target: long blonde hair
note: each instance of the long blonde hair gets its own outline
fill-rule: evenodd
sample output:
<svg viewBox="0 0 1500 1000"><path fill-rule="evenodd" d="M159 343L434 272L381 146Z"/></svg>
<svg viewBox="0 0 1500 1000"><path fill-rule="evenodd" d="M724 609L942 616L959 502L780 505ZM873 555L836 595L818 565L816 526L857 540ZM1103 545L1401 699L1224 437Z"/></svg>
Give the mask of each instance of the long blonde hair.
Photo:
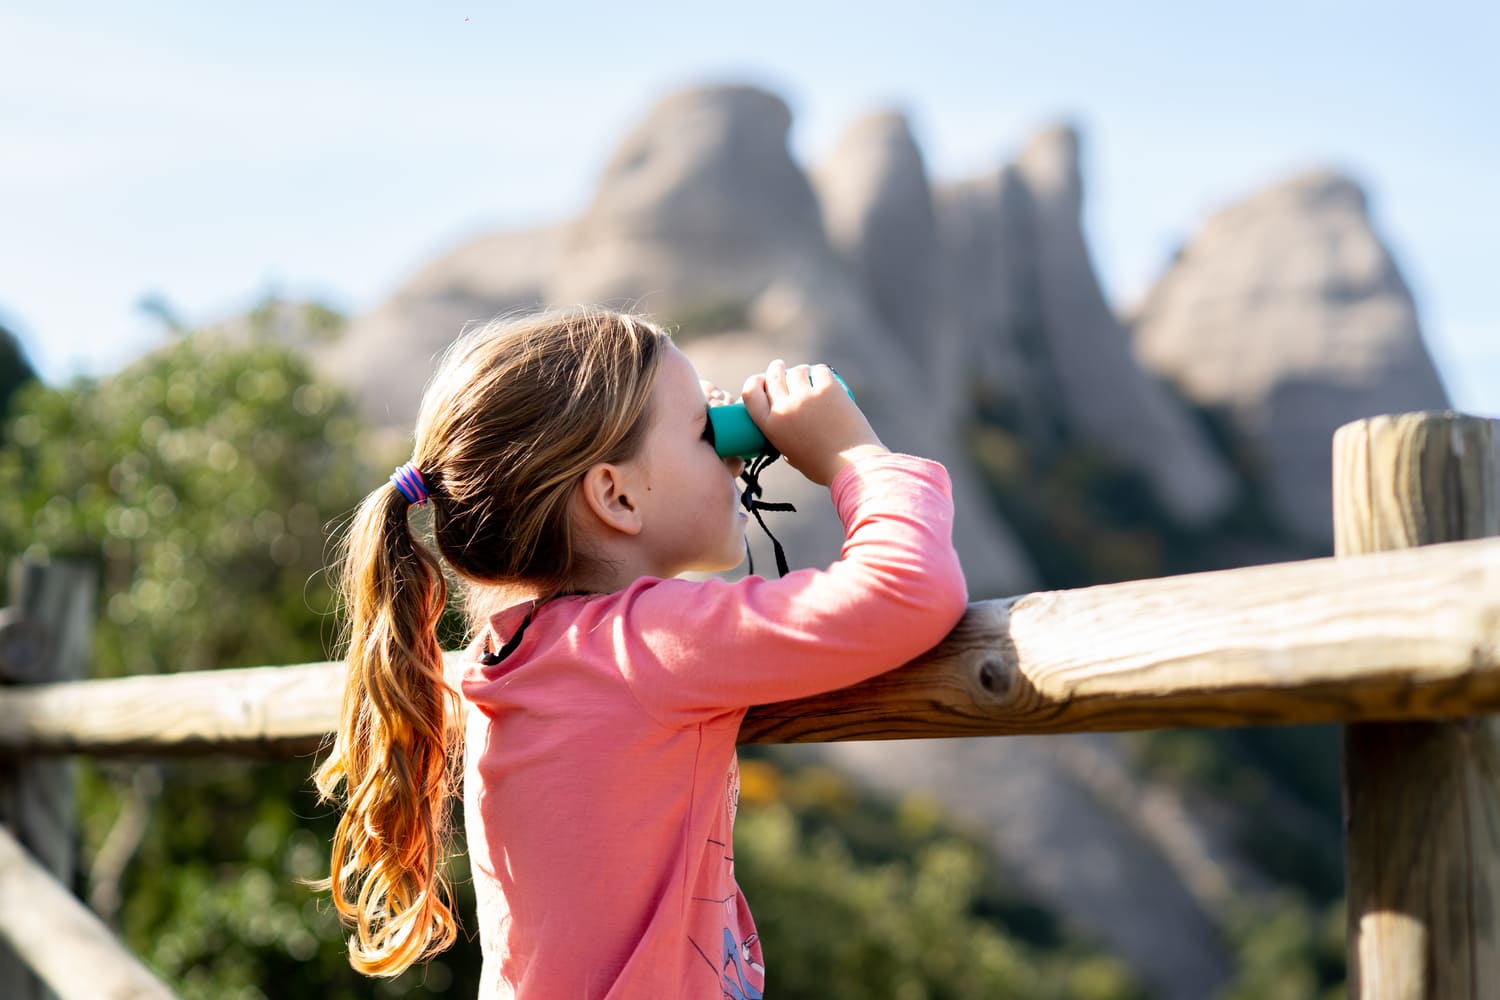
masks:
<svg viewBox="0 0 1500 1000"><path fill-rule="evenodd" d="M652 390L666 342L665 333L637 317L581 307L491 324L455 343L423 398L411 462L420 469L432 505L434 538L441 557L464 582L480 586L523 584L537 594L559 593L586 568L568 524L571 495L586 469L599 462L620 462L634 455L644 435ZM440 559L414 537L408 521L408 501L389 483L362 501L345 540L340 578L348 633L348 671L338 730L330 755L314 773L321 797L336 801L342 783L344 808L333 843L328 881L340 917L353 927L349 961L363 974L392 976L451 945L457 933L442 868L448 853L450 804L456 789L457 697L447 681L436 629L448 598Z"/></svg>

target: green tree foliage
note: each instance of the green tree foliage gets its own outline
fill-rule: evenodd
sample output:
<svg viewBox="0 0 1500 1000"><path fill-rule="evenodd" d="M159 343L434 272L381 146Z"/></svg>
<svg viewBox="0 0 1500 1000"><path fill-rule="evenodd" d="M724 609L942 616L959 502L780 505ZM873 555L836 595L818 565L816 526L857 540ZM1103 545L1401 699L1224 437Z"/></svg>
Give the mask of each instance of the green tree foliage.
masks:
<svg viewBox="0 0 1500 1000"><path fill-rule="evenodd" d="M736 874L750 902L767 961L767 995L783 1000L962 1000L996 997L1083 1000L1130 1000L1144 996L1121 962L1064 935L1047 916L1015 896L983 849L950 826L930 803L916 796L894 805L860 792L837 773L819 768L779 769L765 757L748 755L742 766L742 804L735 837Z"/></svg>
<svg viewBox="0 0 1500 1000"><path fill-rule="evenodd" d="M135 674L265 663L267 657L322 658L330 596L323 565L327 554L325 523L349 509L365 484L352 406L339 393L314 379L306 364L288 349L258 338L238 343L221 338L185 337L109 379L82 379L63 389L34 384L17 396L8 442L0 454L0 535L7 551L85 559L100 566L102 620L94 638L97 674Z"/></svg>
<svg viewBox="0 0 1500 1000"><path fill-rule="evenodd" d="M8 328L0 324L0 417L8 410L12 397L24 385L35 380L35 372L18 339Z"/></svg>
<svg viewBox="0 0 1500 1000"><path fill-rule="evenodd" d="M315 378L306 361L251 326L232 335L187 335L114 376L53 388L35 384L19 393L0 459L0 532L6 551L87 560L99 566L102 586L93 646L95 673L107 676L309 661L328 657L333 643L332 598L323 566L330 555L328 530L380 476L361 455L361 429L348 398ZM439 963L396 984L371 983L348 969L339 928L327 900L298 881L325 875L334 817L310 793L311 760L268 763L210 760L168 764L101 765L86 769L81 784L85 889L119 925L129 945L186 997L360 997L407 994L420 977L461 986L462 976ZM100 847L122 840L129 863L109 871ZM126 834L133 811L148 818L135 839Z"/></svg>
<svg viewBox="0 0 1500 1000"><path fill-rule="evenodd" d="M1234 981L1217 995L1214 1000L1343 1000L1348 995L1345 983L1345 908L1342 899L1321 908L1309 902L1305 895L1291 888L1254 900L1246 900L1228 920L1228 937L1235 950L1237 965Z"/></svg>
<svg viewBox="0 0 1500 1000"><path fill-rule="evenodd" d="M317 804L308 784L310 760L269 763L234 761L204 762L167 768L152 829L143 841L123 885L125 901L118 918L125 941L186 1000L334 1000L434 996L473 997L477 992L480 959L472 923L474 904L461 844L450 867L457 896L455 905L468 936L439 958L391 980L363 978L349 967L345 947L347 932L338 922L326 892L313 891L308 882L326 875L335 818L329 807ZM118 812L104 807L109 794L86 794L90 825L84 840L97 845Z"/></svg>

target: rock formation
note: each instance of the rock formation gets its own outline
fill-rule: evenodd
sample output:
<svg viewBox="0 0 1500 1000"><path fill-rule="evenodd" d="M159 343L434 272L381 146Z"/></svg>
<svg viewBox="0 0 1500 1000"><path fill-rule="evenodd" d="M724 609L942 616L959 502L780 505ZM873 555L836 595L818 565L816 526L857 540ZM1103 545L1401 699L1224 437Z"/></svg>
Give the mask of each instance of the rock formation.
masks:
<svg viewBox="0 0 1500 1000"><path fill-rule="evenodd" d="M1022 435L1033 452L1044 453L1055 445L1062 425L1057 403L1059 396L1042 318L1036 248L1035 205L1029 191L1014 166L1004 166L987 175L942 186L935 193L940 236L940 301L952 333L954 361L946 394L977 404L990 414L1001 416Z"/></svg>
<svg viewBox="0 0 1500 1000"><path fill-rule="evenodd" d="M563 257L554 267L547 288L549 302L595 301L639 308L654 315L691 310L702 303L749 302L763 291L776 273L823 269L828 253L812 188L786 149L791 114L780 98L751 87L717 87L684 91L666 98L628 133L602 173L594 199L572 229Z"/></svg>
<svg viewBox="0 0 1500 1000"><path fill-rule="evenodd" d="M1075 431L1145 474L1162 503L1183 523L1202 526L1227 510L1238 492L1234 475L1190 417L1132 360L1127 333L1106 303L1090 260L1081 225L1082 192L1076 136L1069 128L1055 128L1032 139L1017 162L1017 171L1031 196L1037 286L1035 300L1046 345L1045 363L1050 366L1059 409Z"/></svg>
<svg viewBox="0 0 1500 1000"><path fill-rule="evenodd" d="M932 375L952 369L939 293L939 237L933 198L922 157L903 115L890 112L869 116L848 129L828 159L818 165L812 174L829 240L881 320L906 351L902 361L911 368Z"/></svg>
<svg viewBox="0 0 1500 1000"><path fill-rule="evenodd" d="M1134 350L1143 363L1174 382L1198 405L1225 412L1237 430L1257 447L1270 499L1286 524L1310 540L1331 549L1331 436L1340 424L1380 413L1447 408L1447 397L1423 342L1412 297L1395 264L1370 225L1364 193L1348 178L1315 172L1288 181L1217 213L1207 222L1144 301L1134 321Z"/></svg>
<svg viewBox="0 0 1500 1000"><path fill-rule="evenodd" d="M359 389L358 396L371 418L383 425L410 432L425 384L443 350L465 329L504 313L535 308L544 301L544 288L569 227L557 228L483 235L428 264L374 311L355 319L342 339L314 352L320 369L330 377Z"/></svg>

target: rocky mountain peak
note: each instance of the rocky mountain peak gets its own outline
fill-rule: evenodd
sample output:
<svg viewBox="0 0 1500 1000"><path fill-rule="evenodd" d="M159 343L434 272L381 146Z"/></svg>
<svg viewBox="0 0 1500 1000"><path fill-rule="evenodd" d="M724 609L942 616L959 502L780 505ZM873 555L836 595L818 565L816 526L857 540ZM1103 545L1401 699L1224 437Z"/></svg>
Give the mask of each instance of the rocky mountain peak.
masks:
<svg viewBox="0 0 1500 1000"><path fill-rule="evenodd" d="M548 292L552 300L612 300L659 281L670 270L683 280L668 287L650 288L671 303L750 296L764 286L764 261L769 253L816 254L827 250L818 205L808 180L787 149L790 111L779 97L749 86L724 86L688 90L665 97L621 142L600 177L594 198L573 228L567 254ZM664 258L697 261L700 266L686 269L661 266Z"/></svg>
<svg viewBox="0 0 1500 1000"><path fill-rule="evenodd" d="M1206 221L1144 301L1134 321L1134 348L1142 363L1172 381L1199 406L1223 412L1257 450L1277 510L1294 530L1324 546L1332 545L1330 439L1338 425L1374 414L1447 407L1447 397L1423 341L1411 292L1369 219L1367 198L1355 180L1322 170L1297 176L1220 210Z"/></svg>
<svg viewBox="0 0 1500 1000"><path fill-rule="evenodd" d="M937 221L924 160L903 114L887 110L859 119L845 132L830 155L814 170L813 177L828 238L890 330L909 348L909 360L929 373L947 359L933 356L939 334Z"/></svg>
<svg viewBox="0 0 1500 1000"><path fill-rule="evenodd" d="M1131 358L1127 334L1105 298L1091 259L1082 228L1078 138L1072 127L1058 126L1046 129L1029 141L1015 165L1015 177L1026 193L1012 192L1008 207L1012 251L1024 259L1001 262L1006 269L1034 273L1034 284L1015 288L1013 298L1025 310L1014 315L1022 325L1008 336L1024 338L1017 347L1029 360L1033 376L1055 393L1054 411L1071 433L1096 445L1120 463L1143 474L1164 506L1184 524L1206 525L1225 512L1239 493L1234 475L1193 418ZM1015 242L1022 231L1029 242Z"/></svg>
<svg viewBox="0 0 1500 1000"><path fill-rule="evenodd" d="M1080 139L1075 127L1065 124L1055 124L1044 128L1027 141L1016 161L1016 167L1030 188L1039 195L1062 205L1081 206L1082 179L1079 161Z"/></svg>

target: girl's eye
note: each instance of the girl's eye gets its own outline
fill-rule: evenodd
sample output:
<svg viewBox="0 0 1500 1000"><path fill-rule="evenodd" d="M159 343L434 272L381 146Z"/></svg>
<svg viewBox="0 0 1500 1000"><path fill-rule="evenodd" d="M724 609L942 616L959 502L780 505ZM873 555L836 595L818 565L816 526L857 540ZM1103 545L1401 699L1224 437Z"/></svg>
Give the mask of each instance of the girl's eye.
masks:
<svg viewBox="0 0 1500 1000"><path fill-rule="evenodd" d="M702 440L706 441L711 445L715 445L715 438L713 422L710 418L706 407L705 414L705 421L703 431L701 435Z"/></svg>

